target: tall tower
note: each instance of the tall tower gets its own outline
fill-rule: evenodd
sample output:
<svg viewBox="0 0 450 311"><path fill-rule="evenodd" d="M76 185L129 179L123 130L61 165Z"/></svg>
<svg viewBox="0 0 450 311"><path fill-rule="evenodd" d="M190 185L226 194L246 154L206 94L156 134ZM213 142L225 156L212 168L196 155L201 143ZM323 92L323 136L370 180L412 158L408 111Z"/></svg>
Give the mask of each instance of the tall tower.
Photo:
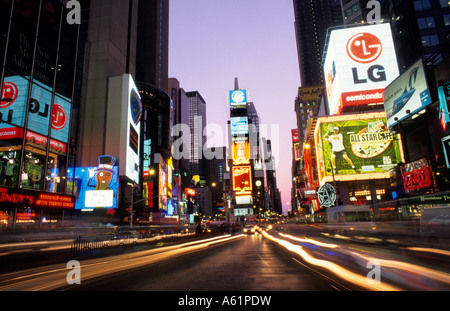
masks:
<svg viewBox="0 0 450 311"><path fill-rule="evenodd" d="M186 95L189 99L189 126L191 130L190 155L190 169L192 175L204 175L203 160L203 148L206 143L206 138L203 134L203 131L206 125L206 102L198 91L191 91L186 93Z"/></svg>
<svg viewBox="0 0 450 311"><path fill-rule="evenodd" d="M231 172L231 187L235 204L234 207L234 213L235 217L239 217L251 214L257 214L263 206L264 198L264 173L259 141L259 117L254 103L248 101L247 95L247 91L239 88L238 79L235 77L234 90L230 91L230 108L229 133Z"/></svg>
<svg viewBox="0 0 450 311"><path fill-rule="evenodd" d="M295 20L295 31L299 62L300 76L301 86L305 86L324 85L324 81L322 73L322 68L321 64L327 29L332 26L343 24L341 6L341 0L317 0L311 1L297 0L293 0Z"/></svg>

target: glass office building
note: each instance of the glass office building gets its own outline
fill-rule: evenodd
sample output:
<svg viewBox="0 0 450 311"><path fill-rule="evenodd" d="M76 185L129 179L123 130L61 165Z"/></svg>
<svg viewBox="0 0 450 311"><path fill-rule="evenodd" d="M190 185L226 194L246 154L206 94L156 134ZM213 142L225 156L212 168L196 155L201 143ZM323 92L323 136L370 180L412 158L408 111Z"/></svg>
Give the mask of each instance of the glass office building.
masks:
<svg viewBox="0 0 450 311"><path fill-rule="evenodd" d="M5 194L28 195L33 196L37 192L65 194L71 193L72 185L68 184L66 179L71 156L71 132L74 97L77 93L74 81L79 70L77 63L80 59L79 35L81 26L68 24L66 18L68 11L60 1L56 0L31 1L27 0L5 0L0 2L0 58L2 62L0 82L1 88L0 117L0 151L1 165L0 186ZM53 205L52 201L44 201L42 195L39 202L44 206ZM36 200L28 199L28 205L36 204ZM49 196L45 198L56 198L56 196Z"/></svg>

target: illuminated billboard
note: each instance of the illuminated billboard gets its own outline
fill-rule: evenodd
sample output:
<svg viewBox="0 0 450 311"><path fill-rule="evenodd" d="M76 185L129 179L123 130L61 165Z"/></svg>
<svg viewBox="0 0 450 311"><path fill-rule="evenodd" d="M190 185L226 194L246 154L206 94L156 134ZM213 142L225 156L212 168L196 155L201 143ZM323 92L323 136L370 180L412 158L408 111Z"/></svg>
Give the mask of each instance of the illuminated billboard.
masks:
<svg viewBox="0 0 450 311"><path fill-rule="evenodd" d="M230 106L232 109L237 108L246 108L247 104L247 94L246 90L233 90L235 91L230 91Z"/></svg>
<svg viewBox="0 0 450 311"><path fill-rule="evenodd" d="M241 165L250 164L250 144L248 138L249 137L233 137L233 140L231 146L232 157L233 165Z"/></svg>
<svg viewBox="0 0 450 311"><path fill-rule="evenodd" d="M251 166L236 166L232 168L232 172L233 190L235 193L236 197L241 196L247 196L252 195L252 175Z"/></svg>
<svg viewBox="0 0 450 311"><path fill-rule="evenodd" d="M249 134L248 117L232 117L230 118L231 130L231 135L247 135Z"/></svg>
<svg viewBox="0 0 450 311"><path fill-rule="evenodd" d="M369 25L332 30L330 34L324 65L324 75L326 82L326 92L330 114L335 115L341 113L345 107L358 106L365 106L383 104L383 91L386 86L399 76L397 60L390 25L390 23L383 24Z"/></svg>
<svg viewBox="0 0 450 311"><path fill-rule="evenodd" d="M447 129L447 124L450 123L450 113L449 115L450 108L449 110L450 102L450 82L448 82L440 86L438 90L438 94L440 105L439 112L440 110L439 116L439 120L440 118L441 125L444 131Z"/></svg>
<svg viewBox="0 0 450 311"><path fill-rule="evenodd" d="M109 156L101 156L99 159L99 167L88 167L76 168L73 176L75 191L77 198L75 208L79 210L99 208L113 209L117 209L117 194L119 183L118 167L115 166L116 158Z"/></svg>
<svg viewBox="0 0 450 311"><path fill-rule="evenodd" d="M28 118L28 129L41 135L48 136L50 128L52 138L67 144L69 135L71 106L70 99L60 96L59 94L55 94L52 107L52 91L46 86L38 82L34 82L32 86L30 100ZM25 126L25 121L29 84L28 80L19 76L6 77L2 89L0 107L0 120L22 128Z"/></svg>
<svg viewBox="0 0 450 311"><path fill-rule="evenodd" d="M319 180L321 183L328 182L335 180L357 180L389 178L389 170L402 161L403 155L399 141L399 137L388 130L384 113L373 113L364 115L351 115L319 118L315 133L315 139L318 163Z"/></svg>
<svg viewBox="0 0 450 311"><path fill-rule="evenodd" d="M299 132L297 127L296 129L292 129L291 131L292 143L296 143L300 141L299 136Z"/></svg>
<svg viewBox="0 0 450 311"><path fill-rule="evenodd" d="M387 116L387 123L390 129L396 124L412 116L432 103L422 59L420 59L399 77L392 82L384 91L384 103Z"/></svg>
<svg viewBox="0 0 450 311"><path fill-rule="evenodd" d="M131 75L127 74L122 76L110 78L108 98L107 126L106 133L105 152L119 158L119 172L120 176L128 177L133 182L138 183L141 169L139 166L140 142L140 125L143 108L140 95Z"/></svg>
<svg viewBox="0 0 450 311"><path fill-rule="evenodd" d="M161 157L161 162L159 165L159 206L158 206L161 211L167 211L168 197L168 185L167 181L168 179L168 175L167 173L168 169L166 161Z"/></svg>
<svg viewBox="0 0 450 311"><path fill-rule="evenodd" d="M72 210L75 205L73 196L52 193L30 190L18 189L0 186L0 205L9 207L10 208L27 208L41 209L45 207L47 209L59 209Z"/></svg>

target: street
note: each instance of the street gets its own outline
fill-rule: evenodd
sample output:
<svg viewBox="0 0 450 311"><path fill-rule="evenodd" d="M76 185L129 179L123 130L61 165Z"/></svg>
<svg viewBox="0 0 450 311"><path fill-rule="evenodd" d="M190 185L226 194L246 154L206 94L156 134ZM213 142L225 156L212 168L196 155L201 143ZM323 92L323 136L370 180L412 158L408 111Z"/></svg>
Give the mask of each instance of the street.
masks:
<svg viewBox="0 0 450 311"><path fill-rule="evenodd" d="M136 239L133 244L124 251L106 252L102 249L97 252L97 256L79 258L80 265L76 270L66 265L70 258L70 247L45 248L27 251L28 265L20 269L12 269L19 262L13 262L13 256L22 256L16 242L12 247L18 248L17 253L8 247L1 255L3 266L11 266L11 272L3 271L0 275L0 290L5 291L50 291L180 291L184 292L201 291L299 291L345 291L450 290L450 250L444 240L433 246L412 232L407 231L389 234L382 228L370 231L354 229L352 233L329 233L325 225L278 224L271 227L262 227L253 234L245 235L241 230L233 233L212 233L182 236L173 242L158 240L151 244L148 239ZM77 276L78 282L72 281ZM50 244L48 240L42 245Z"/></svg>
<svg viewBox="0 0 450 311"><path fill-rule="evenodd" d="M76 290L104 290L149 291L309 291L313 290L317 291L336 290L338 285L301 265L260 234L254 235L241 235L230 241L179 256L173 256L167 260L115 275L106 277L74 288Z"/></svg>

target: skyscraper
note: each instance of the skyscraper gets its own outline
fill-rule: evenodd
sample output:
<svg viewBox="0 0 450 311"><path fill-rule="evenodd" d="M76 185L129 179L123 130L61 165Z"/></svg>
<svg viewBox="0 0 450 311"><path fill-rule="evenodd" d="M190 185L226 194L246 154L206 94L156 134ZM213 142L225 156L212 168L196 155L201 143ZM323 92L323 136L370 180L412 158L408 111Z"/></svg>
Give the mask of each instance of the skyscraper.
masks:
<svg viewBox="0 0 450 311"><path fill-rule="evenodd" d="M206 143L206 136L203 135L203 131L206 125L206 102L198 91L191 91L186 93L186 95L189 99L190 102L189 107L189 126L191 130L190 155L190 169L192 175L204 175L203 161L203 148Z"/></svg>
<svg viewBox="0 0 450 311"><path fill-rule="evenodd" d="M88 11L87 32L84 67L79 115L79 121L77 144L77 167L92 167L97 166L98 157L107 154L118 157L119 168L131 163L127 158L122 159L112 152L117 144L111 131L114 126L119 127L117 120L122 115L118 108L120 103L113 106L117 96L113 96L116 87L112 83L112 79L128 74L136 84L144 107L133 110L142 127L141 133L133 135L140 164L133 165L140 182L143 177L143 172L156 163L155 154L160 158L156 165L154 179L159 179L161 175L167 174L166 167L170 156L171 100L167 93L168 73L168 1L157 0L153 1L133 0L122 1L110 0L92 0L84 6ZM130 189L128 176L120 174L119 207L123 212L134 190ZM168 196L158 198L153 207L166 209ZM143 149L150 152L144 154ZM123 215L130 216L125 211Z"/></svg>
<svg viewBox="0 0 450 311"><path fill-rule="evenodd" d="M185 125L189 126L189 109L190 101L186 94L186 91L180 86L180 82L175 78L169 78L169 94L172 99L174 108L173 124L175 126L179 125L179 127ZM174 132L172 138L175 143L178 139L182 139L174 148L173 152L174 154L174 168L176 172L189 172L189 157L184 156L185 151L190 152L190 150L185 150L190 144L188 133L182 133Z"/></svg>
<svg viewBox="0 0 450 311"><path fill-rule="evenodd" d="M324 79L322 73L322 68L321 64L327 29L332 26L343 24L341 6L340 0L317 0L311 1L293 0L295 20L295 31L299 62L300 76L301 86L307 86L324 85Z"/></svg>
<svg viewBox="0 0 450 311"><path fill-rule="evenodd" d="M139 0L138 15L137 43L138 48L136 52L136 81L149 83L169 94L168 83L168 52L169 46L168 42L169 38L169 1L165 0Z"/></svg>

